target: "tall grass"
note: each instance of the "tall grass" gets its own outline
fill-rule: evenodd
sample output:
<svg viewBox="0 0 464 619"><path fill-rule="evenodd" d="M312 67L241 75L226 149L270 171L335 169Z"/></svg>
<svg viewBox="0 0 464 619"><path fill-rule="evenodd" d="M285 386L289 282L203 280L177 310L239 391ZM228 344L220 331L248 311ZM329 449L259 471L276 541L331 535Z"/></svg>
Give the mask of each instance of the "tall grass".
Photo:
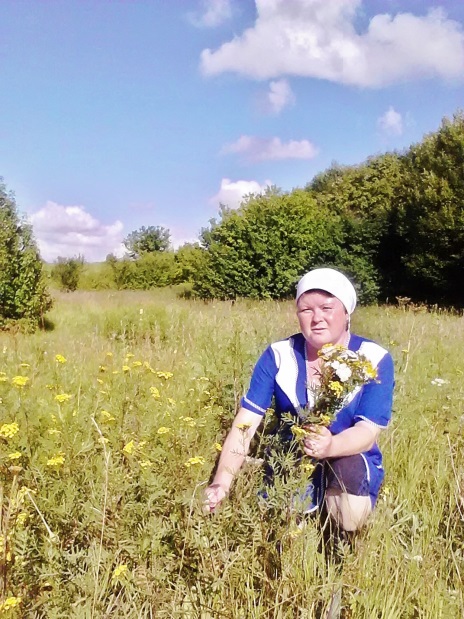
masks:
<svg viewBox="0 0 464 619"><path fill-rule="evenodd" d="M335 593L341 591L341 616L350 619L464 617L464 395L464 325L462 316L390 307L359 308L355 316L354 331L373 338L390 349L396 361L397 383L392 426L381 436L387 476L373 519L352 545L332 546L315 518L302 527L284 502L278 509L263 505L256 498L262 474L258 464L250 462L239 476L229 499L212 518L201 513L201 496L217 457L218 450L248 382L254 361L268 343L297 331L293 303L266 302L206 303L174 299L166 289L160 293L106 292L59 295L50 319L54 328L31 336L0 334L0 453L1 471L0 608L11 617L125 617L246 618L325 617Z"/></svg>

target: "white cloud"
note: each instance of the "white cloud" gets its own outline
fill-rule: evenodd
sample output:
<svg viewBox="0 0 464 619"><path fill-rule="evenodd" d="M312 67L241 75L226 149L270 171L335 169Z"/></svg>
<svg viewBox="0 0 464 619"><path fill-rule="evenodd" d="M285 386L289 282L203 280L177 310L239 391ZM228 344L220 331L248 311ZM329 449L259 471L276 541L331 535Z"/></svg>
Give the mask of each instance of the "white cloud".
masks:
<svg viewBox="0 0 464 619"><path fill-rule="evenodd" d="M380 14L372 17L365 32L357 32L355 26L357 13L361 8L363 0L256 0L257 17L255 25L216 50L206 49L201 53L201 68L205 75L215 75L230 71L256 79L273 79L286 75L295 75L329 80L335 82L365 87L381 87L395 82L426 77L439 77L451 80L462 80L464 75L464 32L460 24L447 18L443 9L432 9L424 16L417 16L410 13Z"/></svg>
<svg viewBox="0 0 464 619"><path fill-rule="evenodd" d="M379 127L386 135L403 135L403 120L402 115L395 110L391 105L386 112L379 118L377 122Z"/></svg>
<svg viewBox="0 0 464 619"><path fill-rule="evenodd" d="M234 182L227 178L223 178L221 182L221 187L217 194L210 199L210 204L219 207L220 203L231 208L238 208L245 196L249 194L260 194L264 192L268 186L272 186L272 181L266 180L262 185L255 181L238 180Z"/></svg>
<svg viewBox="0 0 464 619"><path fill-rule="evenodd" d="M107 254L112 253L120 256L125 252L122 245L123 233L123 225L119 220L109 225L103 224L87 212L83 206L64 206L48 200L44 207L29 217L43 259L47 261L54 261L58 256L69 257L82 254L88 262L104 260Z"/></svg>
<svg viewBox="0 0 464 619"><path fill-rule="evenodd" d="M231 0L203 0L202 3L203 9L203 13L199 15L190 14L190 22L197 27L205 27L210 28L219 26L226 21L231 18L232 14L231 5Z"/></svg>
<svg viewBox="0 0 464 619"><path fill-rule="evenodd" d="M309 159L314 158L317 154L317 148L310 142L306 140L282 142L280 138L276 137L270 138L261 138L253 136L242 135L236 142L225 145L221 151L222 154L236 153L243 154L250 161L280 160L287 159Z"/></svg>
<svg viewBox="0 0 464 619"><path fill-rule="evenodd" d="M275 81L271 81L269 85L269 90L267 94L267 101L270 112L277 115L286 107L294 104L295 100L295 97L287 80L283 79Z"/></svg>

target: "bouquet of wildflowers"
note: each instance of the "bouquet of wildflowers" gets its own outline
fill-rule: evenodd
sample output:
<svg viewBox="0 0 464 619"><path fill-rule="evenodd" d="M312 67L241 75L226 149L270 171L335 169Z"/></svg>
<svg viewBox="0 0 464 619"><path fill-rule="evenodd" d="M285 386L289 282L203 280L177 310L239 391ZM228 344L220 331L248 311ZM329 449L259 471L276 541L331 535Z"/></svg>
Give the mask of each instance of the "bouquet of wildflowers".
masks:
<svg viewBox="0 0 464 619"><path fill-rule="evenodd" d="M311 425L329 426L337 413L344 405L348 397L355 389L359 388L368 382L376 379L377 371L363 354L348 350L345 346L328 344L322 347L318 354L321 359L319 384L307 386L313 401L306 407L299 410L296 418L289 414L284 416L284 420L291 425L291 430L296 439L301 439L308 433L307 428Z"/></svg>

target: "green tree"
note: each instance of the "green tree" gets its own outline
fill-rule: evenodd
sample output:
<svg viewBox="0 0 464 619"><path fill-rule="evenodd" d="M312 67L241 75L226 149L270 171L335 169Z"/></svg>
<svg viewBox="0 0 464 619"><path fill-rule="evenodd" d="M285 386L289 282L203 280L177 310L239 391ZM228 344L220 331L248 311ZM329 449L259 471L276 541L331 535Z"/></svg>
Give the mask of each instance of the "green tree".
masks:
<svg viewBox="0 0 464 619"><path fill-rule="evenodd" d="M219 221L212 220L210 227L201 233L205 248L204 261L195 276L194 289L199 296L205 298L230 298L241 297L264 298L283 298L293 295L297 279L310 268L316 266L341 264L343 260L343 232L340 218L317 203L313 196L303 190L296 190L290 193L283 193L274 188L263 195L255 197L251 196L236 210L222 208Z"/></svg>
<svg viewBox="0 0 464 619"><path fill-rule="evenodd" d="M82 256L68 258L62 257L57 258L52 269L52 276L55 280L60 285L61 289L67 292L71 292L77 290L79 283L80 277L83 271L84 259Z"/></svg>
<svg viewBox="0 0 464 619"><path fill-rule="evenodd" d="M31 226L19 217L13 196L7 192L2 180L0 177L0 329L18 323L28 329L33 330L43 321L44 315L51 307L52 303L45 284L40 256L32 232Z"/></svg>
<svg viewBox="0 0 464 619"><path fill-rule="evenodd" d="M170 247L170 231L166 228L159 226L143 226L140 228L130 233L123 241L131 257L136 258L148 253L167 251Z"/></svg>
<svg viewBox="0 0 464 619"><path fill-rule="evenodd" d="M340 217L343 230L343 247L345 258L345 268L349 271L355 273L362 286L364 299L373 300L379 295L384 297L388 295L387 288L392 276L392 259L395 252L391 242L391 215L396 203L398 190L403 178L404 166L401 156L396 153L387 153L373 158L357 166L340 166L336 164L324 172L316 176L306 188L319 203Z"/></svg>
<svg viewBox="0 0 464 619"><path fill-rule="evenodd" d="M464 306L464 292L460 284L464 278L464 114L460 111L451 119L444 119L438 131L427 135L421 143L413 145L403 156L404 170L392 213L388 242L393 251L390 259L392 292L410 297L417 300Z"/></svg>

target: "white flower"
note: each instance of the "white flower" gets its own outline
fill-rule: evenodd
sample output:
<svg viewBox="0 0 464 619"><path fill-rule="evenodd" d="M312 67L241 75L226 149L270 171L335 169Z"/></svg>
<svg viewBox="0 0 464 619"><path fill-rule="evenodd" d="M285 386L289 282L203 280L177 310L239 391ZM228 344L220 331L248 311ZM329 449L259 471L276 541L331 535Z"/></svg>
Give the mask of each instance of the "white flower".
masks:
<svg viewBox="0 0 464 619"><path fill-rule="evenodd" d="M344 383L350 378L352 373L350 369L346 364L347 363L340 363L337 361L331 364L333 368L337 374L338 378ZM337 367L335 367L335 364L337 364Z"/></svg>
<svg viewBox="0 0 464 619"><path fill-rule="evenodd" d="M444 379L438 378L436 378L431 381L431 383L432 385L440 387L446 384L449 384L449 381Z"/></svg>

